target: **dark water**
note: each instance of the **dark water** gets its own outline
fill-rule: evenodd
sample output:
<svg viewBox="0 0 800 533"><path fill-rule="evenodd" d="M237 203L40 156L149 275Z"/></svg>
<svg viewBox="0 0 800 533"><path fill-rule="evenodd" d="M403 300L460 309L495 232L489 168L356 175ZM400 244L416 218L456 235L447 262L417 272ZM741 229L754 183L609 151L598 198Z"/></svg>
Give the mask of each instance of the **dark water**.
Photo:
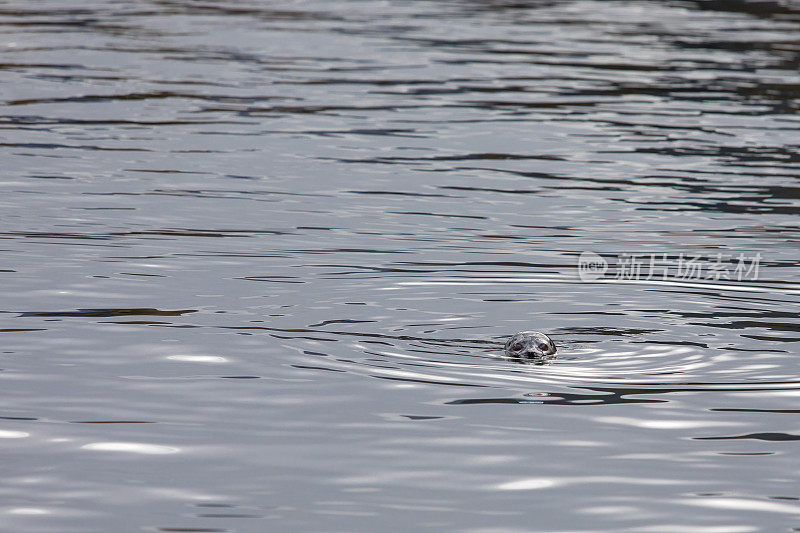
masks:
<svg viewBox="0 0 800 533"><path fill-rule="evenodd" d="M735 533L789 531L800 529L800 339L798 261L800 198L800 5L786 1L469 1L151 1L0 1L1 143L0 326L0 528L5 531L368 532L378 531ZM759 271L743 279L625 278L622 253L684 257L717 257L732 275L738 256L760 257ZM506 336L524 328L548 331L560 348L550 365L519 364L501 356ZM612 264L604 278L580 281L577 256L593 250Z"/></svg>

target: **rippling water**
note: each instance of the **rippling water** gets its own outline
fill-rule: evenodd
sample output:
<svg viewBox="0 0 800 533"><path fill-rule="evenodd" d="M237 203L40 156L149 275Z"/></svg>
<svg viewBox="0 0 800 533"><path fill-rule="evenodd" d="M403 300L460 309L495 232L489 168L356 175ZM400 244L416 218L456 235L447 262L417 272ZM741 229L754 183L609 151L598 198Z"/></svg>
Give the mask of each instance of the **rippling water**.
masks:
<svg viewBox="0 0 800 533"><path fill-rule="evenodd" d="M340 532L371 531L747 533L800 530L798 320L800 215L800 8L790 1L258 1L97 1L74 6L52 1L0 3L1 190L0 441L3 455L0 524L5 531ZM622 254L717 258L732 271L738 256L761 257L758 274L745 279L625 278ZM520 364L502 357L506 337L525 328L548 331L560 349L548 365ZM581 282L577 257L588 250L613 263L605 277Z"/></svg>

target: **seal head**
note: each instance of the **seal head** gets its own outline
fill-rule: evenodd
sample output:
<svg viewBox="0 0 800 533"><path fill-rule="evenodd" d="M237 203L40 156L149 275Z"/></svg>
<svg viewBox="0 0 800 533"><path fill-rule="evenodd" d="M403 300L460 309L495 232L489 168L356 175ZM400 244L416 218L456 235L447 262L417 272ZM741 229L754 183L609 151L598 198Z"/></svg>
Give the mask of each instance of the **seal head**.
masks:
<svg viewBox="0 0 800 533"><path fill-rule="evenodd" d="M515 334L505 343L505 352L507 356L517 359L532 359L541 360L551 358L556 352L556 347L552 340L545 334L537 331L524 331Z"/></svg>

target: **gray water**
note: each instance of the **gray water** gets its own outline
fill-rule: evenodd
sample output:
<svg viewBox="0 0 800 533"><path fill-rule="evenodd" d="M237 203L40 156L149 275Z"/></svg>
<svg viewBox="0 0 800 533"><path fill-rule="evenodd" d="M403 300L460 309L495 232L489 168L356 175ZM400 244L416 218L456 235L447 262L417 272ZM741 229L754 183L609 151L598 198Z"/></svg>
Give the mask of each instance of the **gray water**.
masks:
<svg viewBox="0 0 800 533"><path fill-rule="evenodd" d="M0 201L0 529L11 532L372 532L377 531L738 533L800 530L800 338L798 264L800 197L800 6L789 1L227 1L151 0L67 2L0 1L1 190ZM624 254L721 264L727 276L625 276ZM501 348L507 336L525 328L548 332L559 347L558 358L544 365L505 359ZM591 250L611 265L603 277L581 280L577 258ZM758 272L734 275L743 258L759 257Z"/></svg>

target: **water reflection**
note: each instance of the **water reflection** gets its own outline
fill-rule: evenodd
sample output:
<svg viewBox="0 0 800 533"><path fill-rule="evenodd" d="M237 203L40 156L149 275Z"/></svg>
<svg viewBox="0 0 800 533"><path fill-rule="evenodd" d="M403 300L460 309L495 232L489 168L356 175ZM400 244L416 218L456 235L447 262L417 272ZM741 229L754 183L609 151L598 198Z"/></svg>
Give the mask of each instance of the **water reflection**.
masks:
<svg viewBox="0 0 800 533"><path fill-rule="evenodd" d="M149 455L157 455L178 453L180 451L178 448L152 444L145 443L123 442L96 442L81 446L81 449L93 451L107 451L129 453Z"/></svg>
<svg viewBox="0 0 800 533"><path fill-rule="evenodd" d="M79 309L75 311L22 312L19 317L101 317L124 316L138 316L142 315L151 316L180 316L184 314L196 312L198 310L179 310L175 311L161 310L149 308L143 308L139 309Z"/></svg>
<svg viewBox="0 0 800 533"><path fill-rule="evenodd" d="M2 421L4 526L15 531L113 531L122 523L156 531L375 530L402 523L415 530L760 532L793 528L797 518L792 400L797 396L798 210L797 101L800 10L790 2L696 1L668 2L430 1L263 3L133 0L72 7L53 2L0 5L0 70L4 73L0 244ZM764 260L758 280L578 280L577 259L585 250L607 257L626 253L761 254ZM560 352L549 365L519 364L502 356L503 341L512 333L533 328L551 333Z"/></svg>

